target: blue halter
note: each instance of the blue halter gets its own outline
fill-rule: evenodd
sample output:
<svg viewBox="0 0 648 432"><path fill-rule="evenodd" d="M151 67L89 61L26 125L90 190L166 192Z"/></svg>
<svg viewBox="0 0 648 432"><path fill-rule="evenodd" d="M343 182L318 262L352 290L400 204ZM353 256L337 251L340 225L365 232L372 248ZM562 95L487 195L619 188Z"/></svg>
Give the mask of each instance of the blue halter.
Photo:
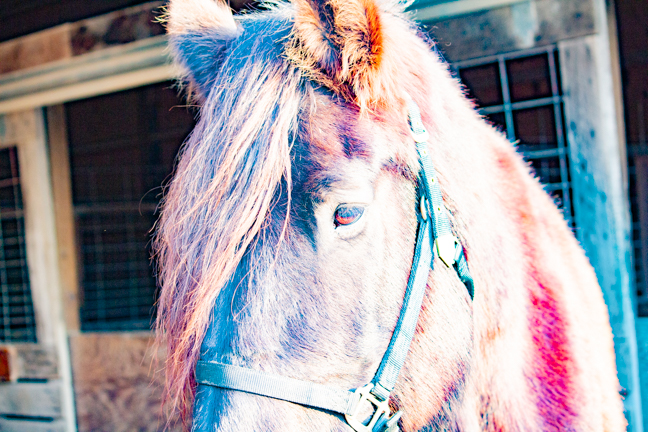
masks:
<svg viewBox="0 0 648 432"><path fill-rule="evenodd" d="M418 195L418 212L419 220L414 257L401 312L390 342L372 382L353 391L337 389L311 382L271 374L242 367L210 361L197 361L195 377L199 384L260 395L333 412L344 415L347 423L357 432L397 432L401 411L391 414L389 399L406 358L414 334L434 257L434 249L446 266L453 267L473 299L474 287L462 246L452 232L452 228L442 196L436 173L427 151L428 133L422 122L419 108L414 101L408 98L408 113L410 129L415 141L421 167L421 178ZM371 419L366 423L358 415L363 401L370 402L374 409Z"/></svg>

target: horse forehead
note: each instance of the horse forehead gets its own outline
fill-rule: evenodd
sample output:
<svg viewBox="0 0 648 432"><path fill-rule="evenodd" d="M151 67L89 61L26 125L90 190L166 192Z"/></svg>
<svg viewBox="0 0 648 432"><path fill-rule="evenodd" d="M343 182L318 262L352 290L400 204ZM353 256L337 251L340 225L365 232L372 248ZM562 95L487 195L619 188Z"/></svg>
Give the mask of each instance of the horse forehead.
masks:
<svg viewBox="0 0 648 432"><path fill-rule="evenodd" d="M389 130L395 128L387 121L371 114L363 113L356 107L336 102L323 95L318 95L311 106L309 114L303 119L304 133L302 137L306 151L321 169L338 167L348 161L360 161L372 165L379 164L382 159L387 159L394 148L390 147Z"/></svg>

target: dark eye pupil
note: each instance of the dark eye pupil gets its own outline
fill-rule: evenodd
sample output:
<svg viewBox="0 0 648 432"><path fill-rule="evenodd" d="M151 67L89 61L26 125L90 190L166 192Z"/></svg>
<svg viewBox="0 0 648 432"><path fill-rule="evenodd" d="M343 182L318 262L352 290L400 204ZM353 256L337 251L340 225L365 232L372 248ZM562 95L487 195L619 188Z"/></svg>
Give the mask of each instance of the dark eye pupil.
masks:
<svg viewBox="0 0 648 432"><path fill-rule="evenodd" d="M357 221L362 215L364 211L363 207L349 206L341 206L336 209L335 214L335 223L336 227L338 226L349 225Z"/></svg>

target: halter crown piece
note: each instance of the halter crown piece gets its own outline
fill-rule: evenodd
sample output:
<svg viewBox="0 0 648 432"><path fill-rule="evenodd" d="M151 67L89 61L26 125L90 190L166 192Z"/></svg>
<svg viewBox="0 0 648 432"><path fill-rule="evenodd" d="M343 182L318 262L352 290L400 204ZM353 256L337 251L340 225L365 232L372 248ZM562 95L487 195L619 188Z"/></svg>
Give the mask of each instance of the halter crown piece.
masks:
<svg viewBox="0 0 648 432"><path fill-rule="evenodd" d="M344 415L347 424L357 432L400 432L398 422L402 414L401 410L391 415L389 399L406 358L414 334L433 261L435 251L446 266L453 267L473 299L474 283L469 271L463 248L453 232L436 174L427 150L429 135L422 122L419 107L408 95L408 115L411 134L415 141L421 167L418 191L418 214L419 220L414 257L401 312L390 342L376 374L371 382L355 390L342 390L315 383L267 373L243 367L203 360L197 361L195 377L198 384L260 395ZM365 400L375 408L369 422L359 417L361 405Z"/></svg>

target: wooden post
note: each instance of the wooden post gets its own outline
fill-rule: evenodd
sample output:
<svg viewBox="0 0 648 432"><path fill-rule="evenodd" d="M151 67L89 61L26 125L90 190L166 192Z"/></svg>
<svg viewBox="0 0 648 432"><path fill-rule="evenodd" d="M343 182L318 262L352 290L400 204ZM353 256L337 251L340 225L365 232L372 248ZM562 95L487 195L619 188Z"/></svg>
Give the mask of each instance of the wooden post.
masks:
<svg viewBox="0 0 648 432"><path fill-rule="evenodd" d="M59 270L55 215L47 145L46 127L42 109L11 114L0 117L0 146L15 145L18 150L18 154L25 219L25 238L28 268L36 321L38 345L46 348L51 347L56 351L59 379L50 381L51 385L47 391L59 392L60 398L60 406L61 419L57 424L56 430L65 430L71 432L76 430L69 347L63 308L61 281ZM0 430L11 430L14 426L2 424ZM9 394L16 395L13 391L7 387ZM26 387L20 391L29 391L30 387Z"/></svg>
<svg viewBox="0 0 648 432"><path fill-rule="evenodd" d="M629 209L627 177L625 173L626 160L625 143L621 138L618 101L615 67L612 62L610 42L606 27L607 19L603 8L599 25L601 29L597 35L563 41L558 44L563 88L567 136L569 144L573 199L577 236L597 274L608 307L614 338L619 380L627 393L624 403L630 431L643 432L634 310L633 303L631 224Z"/></svg>
<svg viewBox="0 0 648 432"><path fill-rule="evenodd" d="M65 113L63 104L47 108L47 122L48 128L54 207L55 212L59 270L61 282L65 320L68 332L74 332L80 330L79 307L79 295L76 240L75 242L75 221L73 212L72 189Z"/></svg>

